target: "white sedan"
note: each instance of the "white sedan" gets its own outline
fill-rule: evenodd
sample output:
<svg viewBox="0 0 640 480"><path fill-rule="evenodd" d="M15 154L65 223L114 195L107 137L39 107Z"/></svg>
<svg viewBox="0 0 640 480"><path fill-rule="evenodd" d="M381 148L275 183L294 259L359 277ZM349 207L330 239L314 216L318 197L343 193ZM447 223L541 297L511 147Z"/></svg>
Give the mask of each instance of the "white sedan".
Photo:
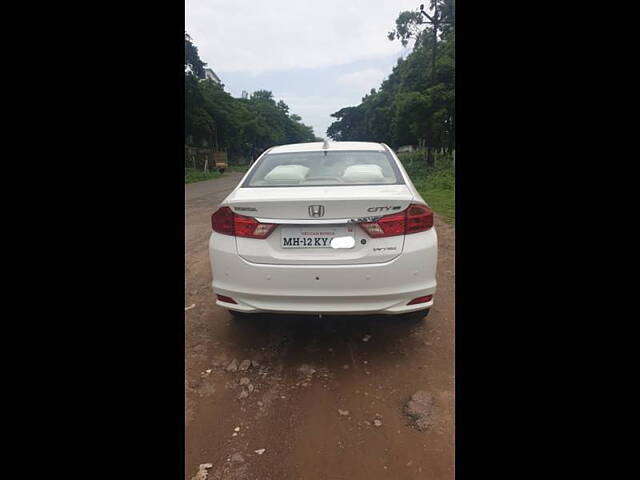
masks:
<svg viewBox="0 0 640 480"><path fill-rule="evenodd" d="M436 287L437 243L433 213L416 189L394 152L384 144L361 142L320 142L279 146L268 149L256 160L238 185L225 199L211 218L213 232L208 243L216 304L236 315L265 312L320 314L377 314L402 315L417 320L424 318L433 304Z"/></svg>

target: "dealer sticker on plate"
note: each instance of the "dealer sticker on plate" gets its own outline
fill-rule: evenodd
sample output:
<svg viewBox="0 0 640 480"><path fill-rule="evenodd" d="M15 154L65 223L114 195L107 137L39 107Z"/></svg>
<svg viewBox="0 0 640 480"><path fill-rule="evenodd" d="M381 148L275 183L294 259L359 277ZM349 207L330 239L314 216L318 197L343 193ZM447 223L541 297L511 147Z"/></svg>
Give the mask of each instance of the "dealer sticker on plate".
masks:
<svg viewBox="0 0 640 480"><path fill-rule="evenodd" d="M283 227L281 230L281 244L282 248L352 248L355 244L353 226L326 226L321 227Z"/></svg>

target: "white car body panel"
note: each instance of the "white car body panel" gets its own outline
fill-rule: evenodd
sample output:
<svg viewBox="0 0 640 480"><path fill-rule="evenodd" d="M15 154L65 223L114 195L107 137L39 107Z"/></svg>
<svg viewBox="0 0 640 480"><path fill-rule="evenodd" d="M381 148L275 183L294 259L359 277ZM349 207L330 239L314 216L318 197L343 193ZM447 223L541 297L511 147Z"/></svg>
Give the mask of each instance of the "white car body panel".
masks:
<svg viewBox="0 0 640 480"><path fill-rule="evenodd" d="M229 206L238 214L249 215L259 218L280 219L309 219L307 208L309 204L322 203L326 209L322 220L352 217L361 217L365 215L375 215L365 210L370 207L383 207L391 202L395 205L403 205L405 209L415 196L407 185L357 185L355 186L313 186L291 187L243 188L234 190L223 203ZM257 212L247 212L240 209L256 205L257 200L261 202Z"/></svg>
<svg viewBox="0 0 640 480"><path fill-rule="evenodd" d="M432 306L433 302L407 305L414 298L436 294L437 235L434 226L423 232L372 239L355 221L367 216L380 216L405 210L411 204L427 205L417 191L393 151L384 145L365 142L334 142L328 150L386 151L393 157L403 178L404 184L338 186L262 187L242 188L243 183L263 156L255 162L239 184L220 205L230 207L236 214L254 217L264 223L280 223L267 239L236 237L213 231L208 243L213 279L212 285L215 293L233 298L237 304L215 301L221 307L242 312L269 312L341 314L368 314L372 313L395 314L424 310ZM281 248L280 241L282 227L303 226L337 225L354 227L355 247L347 249L320 248L298 249ZM275 147L264 153L322 151L322 142ZM322 219L309 219L308 205L320 204L326 207ZM392 206L401 208L392 212L368 213L369 208Z"/></svg>

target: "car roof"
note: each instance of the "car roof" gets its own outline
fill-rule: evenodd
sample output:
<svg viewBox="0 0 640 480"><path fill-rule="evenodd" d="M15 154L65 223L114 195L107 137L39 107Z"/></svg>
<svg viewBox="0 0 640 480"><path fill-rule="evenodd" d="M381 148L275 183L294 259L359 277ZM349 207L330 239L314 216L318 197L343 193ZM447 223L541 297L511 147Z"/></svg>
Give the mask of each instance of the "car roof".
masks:
<svg viewBox="0 0 640 480"><path fill-rule="evenodd" d="M379 143L369 142L328 142L328 148L324 150L324 142L313 142L309 143L301 143L276 146L270 149L267 153L287 153L302 152L321 151L325 150L330 151L361 151L365 150L370 151L384 151L385 149L383 145Z"/></svg>

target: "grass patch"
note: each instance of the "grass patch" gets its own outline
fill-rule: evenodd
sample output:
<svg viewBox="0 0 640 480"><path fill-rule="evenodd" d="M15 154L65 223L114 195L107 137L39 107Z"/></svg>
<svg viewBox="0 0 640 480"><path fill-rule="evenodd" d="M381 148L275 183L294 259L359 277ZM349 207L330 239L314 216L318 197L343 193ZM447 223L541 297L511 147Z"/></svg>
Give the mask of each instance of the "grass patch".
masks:
<svg viewBox="0 0 640 480"><path fill-rule="evenodd" d="M205 174L201 169L185 168L185 184L193 183L212 179L221 177L224 174L220 174L216 169ZM247 173L245 172L249 169L249 165L230 165L225 169L225 173L230 172Z"/></svg>
<svg viewBox="0 0 640 480"><path fill-rule="evenodd" d="M448 223L455 224L455 172L451 156L436 155L435 167L428 168L425 163L424 154L420 152L398 154L399 157L416 188L432 209Z"/></svg>
<svg viewBox="0 0 640 480"><path fill-rule="evenodd" d="M249 170L249 165L230 165L227 170L227 171L234 172L245 173Z"/></svg>
<svg viewBox="0 0 640 480"><path fill-rule="evenodd" d="M216 178L220 177L222 175L217 171L213 171L205 173L201 170L192 168L185 168L185 184L193 183Z"/></svg>

